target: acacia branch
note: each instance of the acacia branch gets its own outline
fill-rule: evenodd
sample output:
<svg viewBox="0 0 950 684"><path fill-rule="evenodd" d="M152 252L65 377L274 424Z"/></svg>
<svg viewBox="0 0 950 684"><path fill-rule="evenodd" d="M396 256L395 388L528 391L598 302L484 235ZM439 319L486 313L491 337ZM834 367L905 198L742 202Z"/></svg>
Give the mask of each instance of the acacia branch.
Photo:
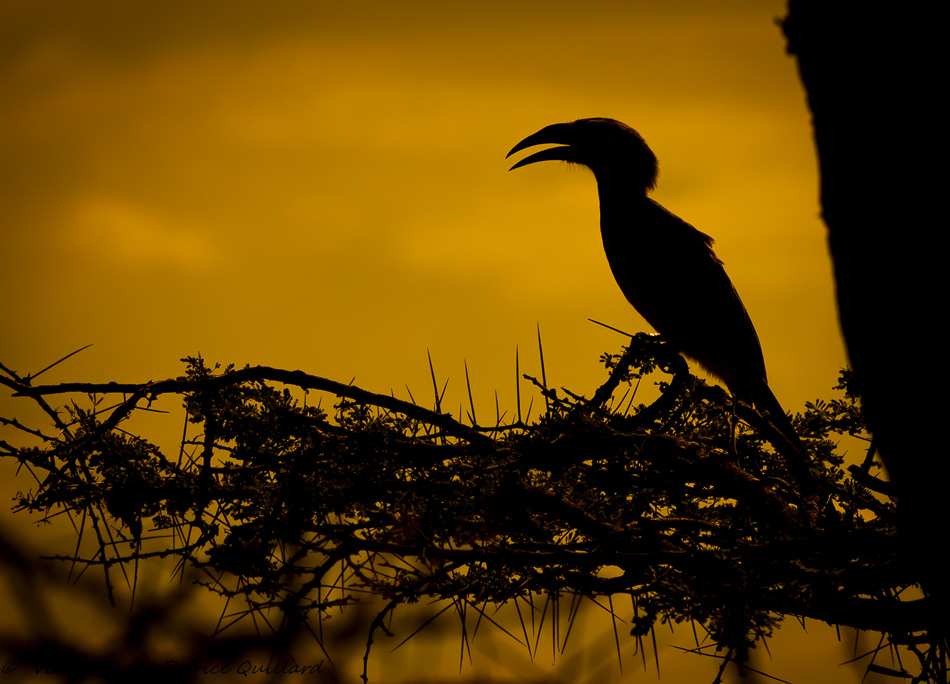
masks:
<svg viewBox="0 0 950 684"><path fill-rule="evenodd" d="M15 390L13 396L24 396L36 399L45 396L73 393L94 394L127 394L131 395L117 407L103 424L104 430L113 428L133 411L138 402L147 397L153 399L161 395L220 390L225 387L252 382L274 381L308 390L324 391L359 403L379 407L436 426L449 435L480 445L495 445L494 440L455 420L451 415L433 411L389 395L380 394L297 370L291 371L265 366L249 366L219 375L193 379L182 377L146 383L127 383L109 382L105 383L71 382L48 385L32 386L0 377L0 381Z"/></svg>

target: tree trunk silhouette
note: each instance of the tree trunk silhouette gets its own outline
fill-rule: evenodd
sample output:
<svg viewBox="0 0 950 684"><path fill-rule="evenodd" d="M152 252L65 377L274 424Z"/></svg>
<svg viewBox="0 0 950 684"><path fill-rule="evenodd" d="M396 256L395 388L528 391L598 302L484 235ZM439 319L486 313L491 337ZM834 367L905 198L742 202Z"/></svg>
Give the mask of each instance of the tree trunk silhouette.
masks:
<svg viewBox="0 0 950 684"><path fill-rule="evenodd" d="M821 204L835 270L840 320L856 381L875 440L898 495L907 562L917 567L926 590L934 597L934 627L940 630L948 608L946 575L940 565L948 527L947 501L948 457L938 440L943 428L940 403L938 318L936 281L947 267L940 217L944 195L936 187L940 152L945 148L943 129L937 127L936 116L942 109L934 91L943 89L936 56L936 20L921 1L895 5L791 0L784 28L789 51L795 55L811 109L820 169Z"/></svg>

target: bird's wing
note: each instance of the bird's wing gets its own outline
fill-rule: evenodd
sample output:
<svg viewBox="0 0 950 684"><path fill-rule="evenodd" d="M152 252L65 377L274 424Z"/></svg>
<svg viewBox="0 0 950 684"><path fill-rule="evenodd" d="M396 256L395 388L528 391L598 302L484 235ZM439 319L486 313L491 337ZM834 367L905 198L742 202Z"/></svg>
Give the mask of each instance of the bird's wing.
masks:
<svg viewBox="0 0 950 684"><path fill-rule="evenodd" d="M648 198L635 222L650 225L650 231L641 231L629 225L609 226L602 222L605 251L618 284L630 302L656 330L709 371L722 379L735 392L741 392L743 385L765 382L765 367L760 344L752 322L736 290L712 248L714 240ZM742 377L738 377L735 369L742 369Z"/></svg>

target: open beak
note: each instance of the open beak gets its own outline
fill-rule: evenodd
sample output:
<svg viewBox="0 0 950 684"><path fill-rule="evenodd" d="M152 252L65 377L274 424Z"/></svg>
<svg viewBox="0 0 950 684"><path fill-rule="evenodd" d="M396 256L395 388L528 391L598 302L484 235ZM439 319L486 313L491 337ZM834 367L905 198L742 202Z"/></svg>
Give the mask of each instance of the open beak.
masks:
<svg viewBox="0 0 950 684"><path fill-rule="evenodd" d="M554 160L571 162L575 160L574 150L570 146L571 139L570 130L570 124L561 123L548 126L527 137L515 145L506 156L507 158L516 153L529 147L542 144L556 144L561 146L544 149L528 156L513 165L509 170L513 170L536 162Z"/></svg>

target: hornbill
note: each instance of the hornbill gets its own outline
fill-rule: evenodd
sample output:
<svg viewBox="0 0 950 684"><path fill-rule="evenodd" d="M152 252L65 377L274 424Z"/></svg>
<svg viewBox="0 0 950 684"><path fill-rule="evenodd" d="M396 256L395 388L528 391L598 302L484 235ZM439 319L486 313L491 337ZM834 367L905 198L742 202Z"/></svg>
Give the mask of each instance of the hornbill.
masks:
<svg viewBox="0 0 950 684"><path fill-rule="evenodd" d="M629 302L663 338L725 383L735 398L753 404L798 453L788 464L803 486L813 483L803 446L767 382L763 353L754 326L736 290L712 248L713 239L663 208L646 194L655 187L658 173L658 160L637 131L623 123L609 118L589 118L547 126L516 144L507 156L540 144L560 145L533 153L512 166L511 170L540 161L559 160L590 168L596 179L599 195L602 238L607 259L615 279Z"/></svg>

